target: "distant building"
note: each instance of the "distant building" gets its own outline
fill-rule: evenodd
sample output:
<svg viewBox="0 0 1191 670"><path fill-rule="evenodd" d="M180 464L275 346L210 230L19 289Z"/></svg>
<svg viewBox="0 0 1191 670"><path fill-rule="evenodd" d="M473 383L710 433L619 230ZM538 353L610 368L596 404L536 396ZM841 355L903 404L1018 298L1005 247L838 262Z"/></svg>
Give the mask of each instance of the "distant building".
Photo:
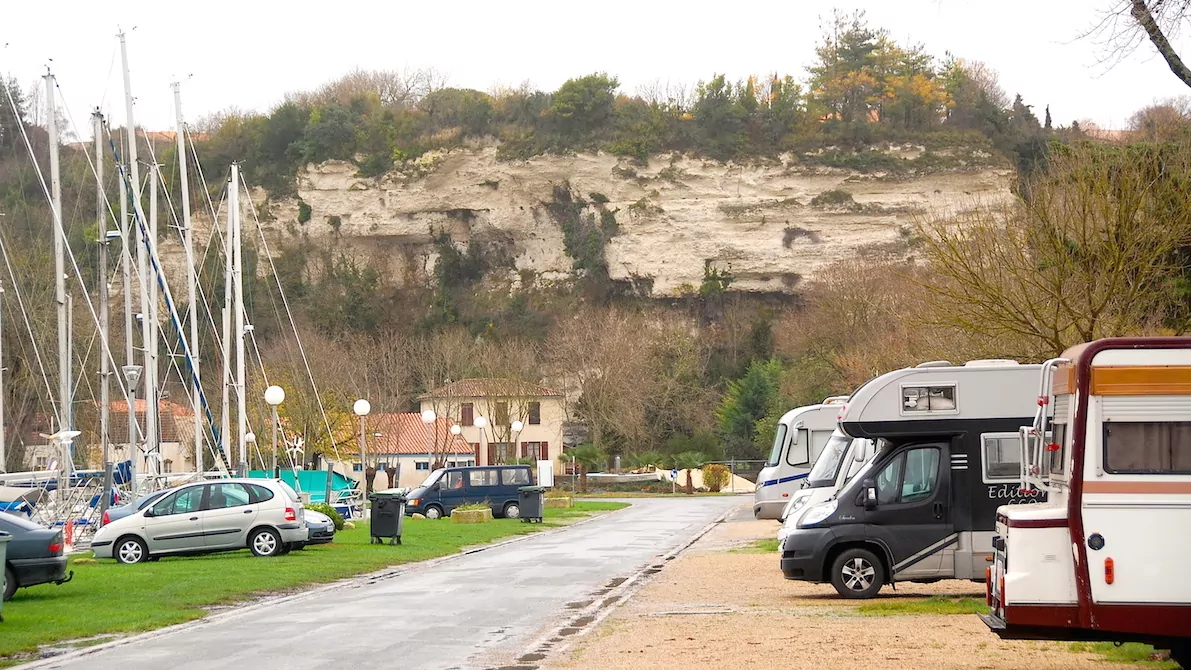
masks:
<svg viewBox="0 0 1191 670"><path fill-rule="evenodd" d="M446 466L475 466L474 452L464 439L450 433L451 422L446 418L439 418L432 424L426 424L419 413L375 413L366 416L365 429L367 463L361 467L358 452L358 426L355 440L344 440L338 448L347 468L339 468L345 472L350 471L357 481L363 481L365 467L375 467L374 490L382 490L390 487L390 474L393 487L412 487L422 482L430 472L438 455Z"/></svg>

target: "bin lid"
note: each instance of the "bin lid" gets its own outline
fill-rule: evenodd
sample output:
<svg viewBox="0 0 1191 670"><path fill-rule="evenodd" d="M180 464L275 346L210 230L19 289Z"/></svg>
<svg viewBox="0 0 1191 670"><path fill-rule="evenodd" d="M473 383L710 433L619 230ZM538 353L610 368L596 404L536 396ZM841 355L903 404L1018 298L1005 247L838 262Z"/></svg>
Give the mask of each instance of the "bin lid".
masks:
<svg viewBox="0 0 1191 670"><path fill-rule="evenodd" d="M519 492L527 492L531 493L536 492L544 492L547 488L543 486L523 486L518 489Z"/></svg>
<svg viewBox="0 0 1191 670"><path fill-rule="evenodd" d="M370 495L370 499L376 499L380 498L391 499L405 499L407 491L404 489L386 489L388 490L375 491Z"/></svg>

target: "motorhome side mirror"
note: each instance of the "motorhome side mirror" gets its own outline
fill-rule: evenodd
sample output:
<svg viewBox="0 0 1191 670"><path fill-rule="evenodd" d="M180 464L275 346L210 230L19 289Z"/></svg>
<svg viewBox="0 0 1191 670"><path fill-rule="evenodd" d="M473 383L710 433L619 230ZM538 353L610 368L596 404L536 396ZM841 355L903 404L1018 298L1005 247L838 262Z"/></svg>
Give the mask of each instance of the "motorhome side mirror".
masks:
<svg viewBox="0 0 1191 670"><path fill-rule="evenodd" d="M867 478L863 481L864 497L864 505L866 510L873 510L877 508L878 497L877 496L877 490L874 479Z"/></svg>

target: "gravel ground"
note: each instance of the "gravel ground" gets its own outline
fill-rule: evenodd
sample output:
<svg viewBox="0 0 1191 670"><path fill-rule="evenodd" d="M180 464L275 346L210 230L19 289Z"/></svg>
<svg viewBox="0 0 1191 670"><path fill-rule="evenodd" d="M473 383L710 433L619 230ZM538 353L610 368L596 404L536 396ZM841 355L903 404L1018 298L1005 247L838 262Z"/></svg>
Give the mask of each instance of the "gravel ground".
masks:
<svg viewBox="0 0 1191 670"><path fill-rule="evenodd" d="M781 576L777 554L739 551L755 540L776 536L777 522L753 520L745 509L722 524L655 576L640 592L574 645L567 654L545 666L554 669L597 668L601 670L671 668L677 662L693 667L772 668L974 668L985 669L1094 668L1098 670L1133 667L1104 662L1098 655L1071 653L1064 643L1000 641L975 615L929 615L859 616L855 601L840 600L831 586L788 581ZM882 590L883 599L913 599L931 595L984 597L984 586L962 580L928 584L904 584Z"/></svg>

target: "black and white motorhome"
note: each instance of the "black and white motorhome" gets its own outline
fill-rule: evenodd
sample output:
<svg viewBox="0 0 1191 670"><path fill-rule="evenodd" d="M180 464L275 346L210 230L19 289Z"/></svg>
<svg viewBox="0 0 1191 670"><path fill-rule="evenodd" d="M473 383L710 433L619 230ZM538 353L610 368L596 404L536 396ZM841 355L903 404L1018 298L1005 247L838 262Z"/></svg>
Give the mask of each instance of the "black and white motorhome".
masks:
<svg viewBox="0 0 1191 670"><path fill-rule="evenodd" d="M874 597L884 584L899 581L932 581L951 578L982 580L991 561L997 508L1008 503L1033 503L1041 498L1022 494L1019 487L1021 455L1019 426L1032 419L1036 407L1031 394L1037 385L1040 365L1020 365L1013 361L991 360L956 366L940 361L888 373L869 381L854 393L840 414L839 429L850 437L877 441L875 452L860 474L845 482L831 499L802 509L795 528L788 530L781 546L781 568L786 579L831 583L844 598Z"/></svg>

